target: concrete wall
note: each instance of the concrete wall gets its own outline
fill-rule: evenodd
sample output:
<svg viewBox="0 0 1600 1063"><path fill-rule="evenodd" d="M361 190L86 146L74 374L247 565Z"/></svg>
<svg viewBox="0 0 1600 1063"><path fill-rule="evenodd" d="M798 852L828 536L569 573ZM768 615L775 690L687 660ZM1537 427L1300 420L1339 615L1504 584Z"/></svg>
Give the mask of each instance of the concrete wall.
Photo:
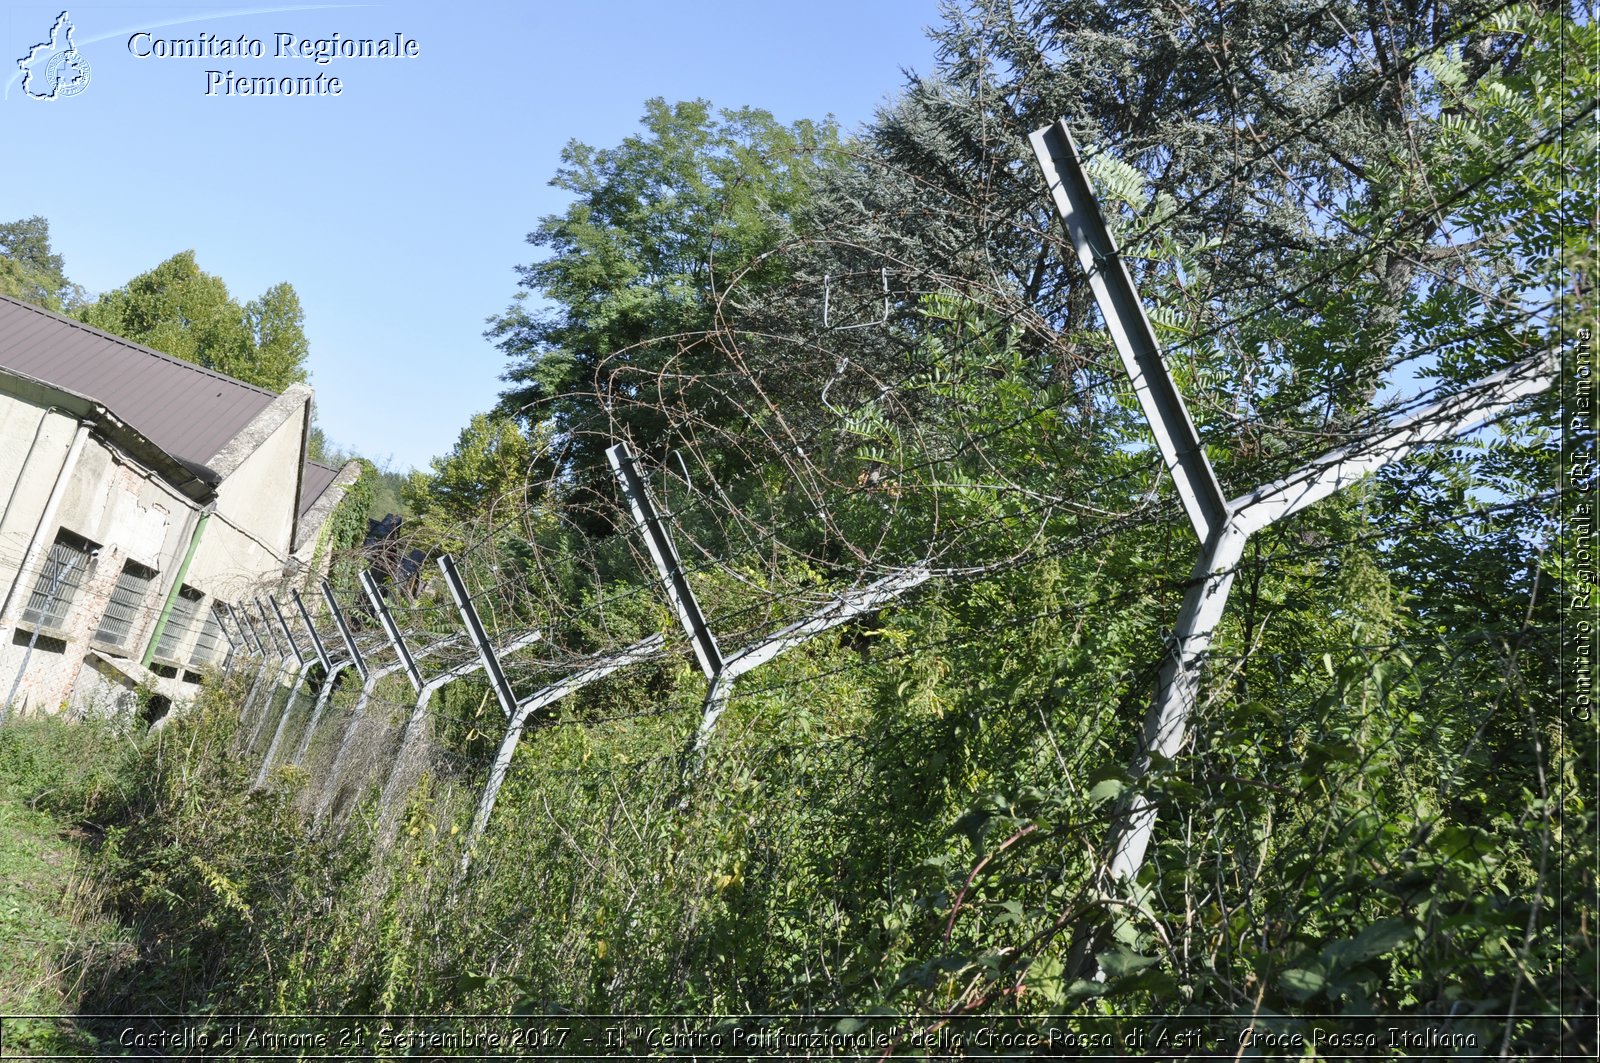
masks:
<svg viewBox="0 0 1600 1063"><path fill-rule="evenodd" d="M15 703L50 712L68 700L125 563L131 560L158 573L120 647L105 644L102 651L135 658L143 648L186 544L186 531L198 507L172 487L126 459L91 431L65 481L56 511L44 528L38 523L62 467L60 456L48 457L41 452L21 470L27 490L16 495L17 520L32 525L16 556L32 551L30 565L17 577L14 565L8 571L9 600L0 627L0 702L15 688ZM20 619L39 577L47 552L62 530L76 534L94 550L60 627L23 624ZM37 464L50 473L48 480L28 466Z"/></svg>
<svg viewBox="0 0 1600 1063"><path fill-rule="evenodd" d="M303 405L268 433L258 446L222 481L217 494L217 513L235 529L261 543L270 544L280 563L287 558L296 514L297 492L304 446L304 409Z"/></svg>
<svg viewBox="0 0 1600 1063"><path fill-rule="evenodd" d="M0 583L0 597L11 588L76 431L77 419L0 392ZM7 619L0 614L0 627Z"/></svg>
<svg viewBox="0 0 1600 1063"><path fill-rule="evenodd" d="M133 688L147 686L176 699L194 690L182 677L213 602L246 602L267 584L282 582L290 555L303 446L305 402L286 395L278 423L257 423L238 440L240 457L217 490L213 514L206 520L183 584L204 593L170 658L180 671L173 679L150 673L139 664L153 640L157 619L174 587L203 507L91 430L67 476L54 514L45 514L80 424L77 418L5 391L0 379L0 508L0 593L9 594L0 616L0 705L16 685L13 711L56 711L69 702L81 711L128 705ZM47 552L63 528L98 548L59 628L35 628L19 623ZM120 646L98 644L92 639L125 565L130 559L156 572L131 631ZM219 664L228 649L224 639L216 659ZM32 549L28 571L18 570Z"/></svg>

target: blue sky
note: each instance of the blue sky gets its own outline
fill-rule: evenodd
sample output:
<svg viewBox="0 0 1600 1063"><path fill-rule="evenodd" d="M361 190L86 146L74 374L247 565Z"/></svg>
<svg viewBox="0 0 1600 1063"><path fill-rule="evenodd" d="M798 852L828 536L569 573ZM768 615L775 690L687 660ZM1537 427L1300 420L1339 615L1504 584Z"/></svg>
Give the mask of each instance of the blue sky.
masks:
<svg viewBox="0 0 1600 1063"><path fill-rule="evenodd" d="M785 121L834 115L849 129L865 121L904 84L904 70L931 71L933 49L922 28L938 21L936 0L813 0L805 4L596 0L592 3L284 5L105 4L69 7L76 45L90 68L90 84L74 97L43 102L27 98L12 71L31 46L47 38L61 5L9 4L2 19L6 165L0 169L0 220L44 214L71 278L94 292L113 288L186 248L242 302L287 279L303 299L321 424L331 440L398 468L420 466L451 447L470 415L493 404L504 359L481 335L486 317L504 309L516 288L515 267L536 253L524 238L540 216L563 208L568 198L547 185L567 140L610 146L635 130L646 98L706 98L719 106L758 105ZM418 43L415 59L336 59L327 65L273 54L277 33L307 38L404 36ZM341 96L284 98L205 95L212 68L248 77L337 75ZM135 57L128 38L142 30L159 39L245 36L263 41L263 59Z"/></svg>

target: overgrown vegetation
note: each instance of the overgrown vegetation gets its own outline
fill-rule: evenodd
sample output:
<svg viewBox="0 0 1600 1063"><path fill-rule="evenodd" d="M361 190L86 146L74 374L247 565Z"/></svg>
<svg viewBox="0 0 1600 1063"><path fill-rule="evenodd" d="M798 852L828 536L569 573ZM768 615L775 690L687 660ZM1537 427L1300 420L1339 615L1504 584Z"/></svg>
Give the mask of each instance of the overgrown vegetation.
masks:
<svg viewBox="0 0 1600 1063"><path fill-rule="evenodd" d="M522 274L553 306L538 317L518 302L494 327L514 369L504 404L406 490L423 517L406 547L455 553L494 639L541 629L540 649L508 665L522 695L655 632L679 638L601 453L618 438L635 443L712 629L731 651L811 614L840 587L915 564L938 572L914 597L820 636L741 679L698 773L684 756L707 686L682 643L562 700L523 735L486 833L464 847L504 722L488 686L471 678L448 685L424 714L398 671L361 698L354 682L293 698L236 675L141 744L118 786L82 791L72 814L104 831L94 862L99 888L138 947L129 978L84 999L100 1010L400 1015L681 1013L771 1015L920 1052L971 1017L1036 1034L1134 1035L1132 1016L1169 1016L1164 1054L1239 1050L1246 1031L1331 1056L1594 1053L1597 752L1593 722L1569 711L1594 678L1572 667L1572 623L1592 590L1574 562L1591 545L1566 518L1589 481L1571 471L1571 380L1495 425L1420 453L1255 536L1241 561L1180 757L1129 768L1197 546L1027 159L1024 133L1061 114L1097 145L1092 172L1223 483L1247 491L1491 371L1557 351L1591 374L1594 256L1578 222L1593 216L1595 70L1567 62L1596 48L1594 27L1535 8L1392 13L1352 1L1328 18L1279 6L1222 17L1155 5L1037 3L950 13L941 81L923 80L857 140L698 104L649 104L645 134L609 151L570 147L560 180L578 199L533 235L551 255ZM1107 828L1135 793L1155 802L1159 825L1148 858L1129 881L1105 878ZM424 574L391 578L390 604L419 644L460 628L450 598ZM428 676L473 660L460 646L426 663ZM817 325L818 280L842 323ZM273 743L267 787L251 785Z"/></svg>
<svg viewBox="0 0 1600 1063"><path fill-rule="evenodd" d="M133 953L128 936L106 912L92 853L100 829L99 812L135 783L128 769L136 743L129 733L105 723L66 724L44 720L12 722L0 731L0 1014L4 1014L6 1054L119 1054L73 1017L117 979Z"/></svg>

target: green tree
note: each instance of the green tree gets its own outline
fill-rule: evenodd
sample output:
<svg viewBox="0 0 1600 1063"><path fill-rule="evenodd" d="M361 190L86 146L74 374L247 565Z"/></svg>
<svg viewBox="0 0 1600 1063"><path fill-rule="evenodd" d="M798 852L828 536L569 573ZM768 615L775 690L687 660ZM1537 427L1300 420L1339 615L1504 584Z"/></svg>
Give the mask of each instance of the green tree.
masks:
<svg viewBox="0 0 1600 1063"><path fill-rule="evenodd" d="M551 183L576 197L564 212L544 217L527 239L549 255L519 270L524 291L487 331L511 362L498 410L529 422L549 420L564 443L564 463L582 480L605 464L600 452L613 435L632 434L644 445L672 445L673 430L667 409L682 408L708 416L724 404L706 380L726 370L726 353L702 340L716 313L716 301L734 276L748 289L775 282L785 267L771 252L783 244L819 170L819 152L838 141L834 124L803 121L785 127L764 110L714 110L703 100L670 104L659 98L647 102L642 132L607 150L573 142L563 151L563 165ZM528 295L543 297L545 309L531 305Z"/></svg>
<svg viewBox="0 0 1600 1063"><path fill-rule="evenodd" d="M511 418L484 413L475 414L449 454L433 459L431 473L413 472L400 493L404 503L421 519L439 528L491 518L499 507L516 507L528 499L534 478L540 476L540 458L547 452Z"/></svg>
<svg viewBox="0 0 1600 1063"><path fill-rule="evenodd" d="M63 257L51 249L48 219L38 215L0 225L0 293L59 312L70 308L84 297L82 290L67 279Z"/></svg>
<svg viewBox="0 0 1600 1063"><path fill-rule="evenodd" d="M305 365L308 349L298 297L287 282L274 286L259 299L242 307L230 294L222 278L200 271L193 251L184 251L78 310L78 317L88 324L278 393L308 376Z"/></svg>
<svg viewBox="0 0 1600 1063"><path fill-rule="evenodd" d="M305 365L309 355L309 345L303 329L304 315L297 293L289 283L281 282L269 288L260 298L245 304L244 315L253 349L251 372L256 382L270 380L275 383L262 385L279 391L289 383L306 379Z"/></svg>

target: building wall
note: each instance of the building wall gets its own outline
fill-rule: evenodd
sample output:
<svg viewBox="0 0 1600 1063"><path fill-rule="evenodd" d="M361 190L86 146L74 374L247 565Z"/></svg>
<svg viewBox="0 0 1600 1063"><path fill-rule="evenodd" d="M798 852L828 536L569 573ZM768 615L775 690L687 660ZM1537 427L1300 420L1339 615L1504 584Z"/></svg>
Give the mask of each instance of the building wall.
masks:
<svg viewBox="0 0 1600 1063"><path fill-rule="evenodd" d="M278 424L255 425L261 440L220 485L182 585L202 593L187 625L170 616L167 624L178 640L164 657L171 667L153 674L140 665L154 638L157 621L176 583L204 507L90 430L67 478L56 510L42 528L40 523L80 424L77 418L6 392L0 379L0 523L0 593L10 594L0 615L0 706L15 688L12 710L53 712L70 703L79 709L129 702L132 688L147 685L174 699L192 693L197 663L190 658L214 602L242 605L286 578L306 424L303 404ZM60 625L25 625L20 619L38 582L47 552L63 530L76 536L93 552ZM94 639L115 587L129 560L156 572L136 609L136 619L121 646ZM228 652L225 639L210 663L221 664ZM27 571L18 571L32 544L36 545Z"/></svg>
<svg viewBox="0 0 1600 1063"><path fill-rule="evenodd" d="M0 596L11 587L77 429L77 418L60 412L54 412L0 391L0 482L0 548ZM0 626L6 622L0 614Z"/></svg>
<svg viewBox="0 0 1600 1063"><path fill-rule="evenodd" d="M28 527L27 538L17 538L19 561L33 543L31 561L18 575L16 564L6 570L9 598L0 623L0 699L50 712L65 703L79 678L86 654L96 647L95 633L127 562L132 561L156 573L120 646L99 642L99 651L135 658L145 645L164 593L174 577L186 542L185 533L198 509L195 503L112 448L91 430L65 482L57 508L45 527L39 525L67 451L51 456L39 449L20 471L28 489L17 493L14 504L17 521ZM48 551L64 530L91 554L73 573L80 580L60 624L27 623L22 616L43 574Z"/></svg>
<svg viewBox="0 0 1600 1063"><path fill-rule="evenodd" d="M279 564L286 560L293 530L297 504L297 492L304 445L305 414L303 406L270 431L257 448L218 486L217 511L232 527L262 543L272 544Z"/></svg>

